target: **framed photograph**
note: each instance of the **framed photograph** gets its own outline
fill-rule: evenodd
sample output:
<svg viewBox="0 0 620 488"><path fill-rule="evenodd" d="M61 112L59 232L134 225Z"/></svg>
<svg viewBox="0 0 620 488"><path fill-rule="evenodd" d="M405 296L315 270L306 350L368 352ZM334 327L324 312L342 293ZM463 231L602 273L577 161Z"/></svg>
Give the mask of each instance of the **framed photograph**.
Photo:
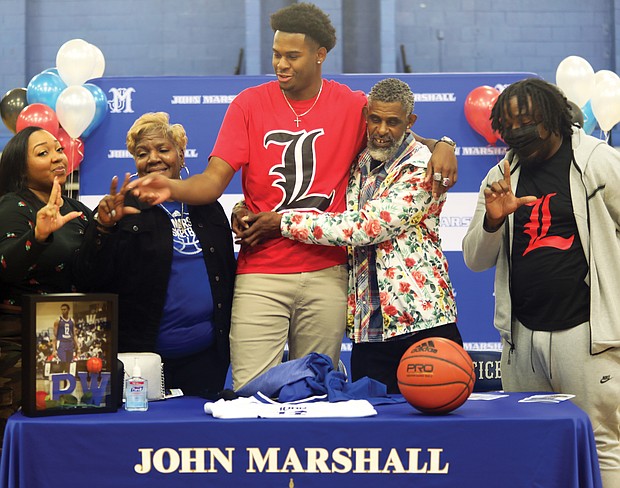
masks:
<svg viewBox="0 0 620 488"><path fill-rule="evenodd" d="M117 341L118 311L117 296L113 294L75 294L26 295L23 309L22 410L26 416L39 416L117 411L119 401L119 377L117 363Z"/></svg>

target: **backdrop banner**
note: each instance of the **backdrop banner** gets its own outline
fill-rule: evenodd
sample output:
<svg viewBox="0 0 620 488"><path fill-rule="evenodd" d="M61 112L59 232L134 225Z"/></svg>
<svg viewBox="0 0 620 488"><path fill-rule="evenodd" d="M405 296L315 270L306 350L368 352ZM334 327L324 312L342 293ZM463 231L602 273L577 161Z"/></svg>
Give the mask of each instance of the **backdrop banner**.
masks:
<svg viewBox="0 0 620 488"><path fill-rule="evenodd" d="M467 349L500 349L499 336L492 324L494 306L493 287L493 270L477 274L467 269L462 259L461 242L474 211L480 183L490 168L499 162L507 149L500 139L491 144L467 120L464 107L469 93L480 87L490 87L502 91L509 83L537 74L529 73L440 73L434 74L370 74L325 76L367 93L377 81L394 75L407 82L414 92L416 101L414 112L419 116L413 130L426 137L437 138L447 135L456 141L459 166L458 183L450 192L442 215L441 228L442 245L450 263L450 275L457 295L458 323ZM184 124L189 140L186 155L187 166L192 174L203 171L217 136L221 122L229 104L239 92L248 87L272 80L274 76L218 76L214 77L106 77L92 81L108 96L108 117L84 140L85 156L80 168L80 194L82 201L92 207L96 206L101 196L108 192L112 176L135 172L134 162L125 147L126 133L135 120L145 112L164 111L169 113L171 122ZM234 203L241 198L241 177L237 173L220 201L229 214ZM478 129L487 122L483 113L475 124ZM351 347L345 339L343 343L343 358Z"/></svg>

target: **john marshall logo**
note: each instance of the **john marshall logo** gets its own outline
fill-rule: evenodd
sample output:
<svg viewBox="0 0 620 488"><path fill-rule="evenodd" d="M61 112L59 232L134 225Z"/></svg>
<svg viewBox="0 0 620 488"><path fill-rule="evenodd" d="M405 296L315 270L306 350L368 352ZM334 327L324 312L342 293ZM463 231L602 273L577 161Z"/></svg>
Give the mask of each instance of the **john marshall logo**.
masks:
<svg viewBox="0 0 620 488"><path fill-rule="evenodd" d="M134 113L132 106L132 95L136 90L132 87L121 87L119 88L115 87L108 90L112 95L112 100L107 101L111 113Z"/></svg>

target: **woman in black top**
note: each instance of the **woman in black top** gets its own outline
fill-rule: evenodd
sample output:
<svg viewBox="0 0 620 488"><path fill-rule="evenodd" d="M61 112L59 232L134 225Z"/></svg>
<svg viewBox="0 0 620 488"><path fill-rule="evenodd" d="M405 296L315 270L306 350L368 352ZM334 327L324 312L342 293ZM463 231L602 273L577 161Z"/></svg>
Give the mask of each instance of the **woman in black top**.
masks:
<svg viewBox="0 0 620 488"><path fill-rule="evenodd" d="M4 384L1 398L13 400L0 405L0 427L3 432L5 420L17 407L21 399L21 318L22 294L62 293L76 291L73 262L77 250L80 246L91 216L90 210L78 201L62 195L61 188L67 177L68 160L61 145L53 135L38 127L27 127L15 135L6 145L0 159L0 381Z"/></svg>

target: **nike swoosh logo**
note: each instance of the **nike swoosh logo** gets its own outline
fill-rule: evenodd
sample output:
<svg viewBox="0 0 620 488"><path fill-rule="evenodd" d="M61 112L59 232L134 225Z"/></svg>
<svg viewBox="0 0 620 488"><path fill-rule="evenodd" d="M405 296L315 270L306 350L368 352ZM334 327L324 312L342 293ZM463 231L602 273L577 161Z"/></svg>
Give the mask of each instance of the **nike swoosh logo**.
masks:
<svg viewBox="0 0 620 488"><path fill-rule="evenodd" d="M609 375L605 375L607 376L603 376L600 380L600 383L603 384L611 380L611 376Z"/></svg>

